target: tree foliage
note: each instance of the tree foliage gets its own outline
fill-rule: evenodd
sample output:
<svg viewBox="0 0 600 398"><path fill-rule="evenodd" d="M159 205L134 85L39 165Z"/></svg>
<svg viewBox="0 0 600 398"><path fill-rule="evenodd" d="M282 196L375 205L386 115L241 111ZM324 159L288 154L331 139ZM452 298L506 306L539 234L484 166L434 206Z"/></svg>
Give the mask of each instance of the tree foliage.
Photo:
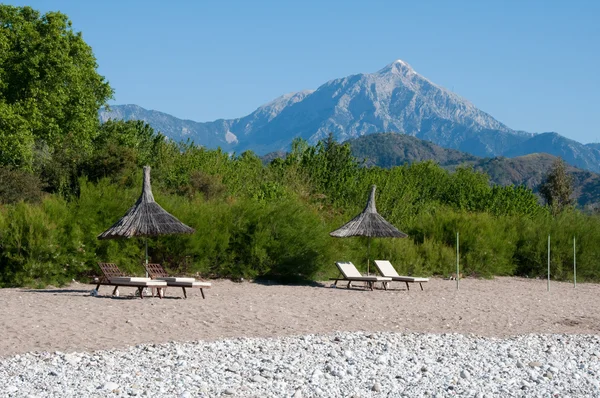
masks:
<svg viewBox="0 0 600 398"><path fill-rule="evenodd" d="M556 215L561 212L567 207L572 205L573 201L571 197L573 193L572 180L571 176L567 174L565 162L559 157L553 164L552 168L543 183L541 184L539 189L540 193L550 208L553 215Z"/></svg>
<svg viewBox="0 0 600 398"><path fill-rule="evenodd" d="M81 33L74 32L67 16L59 12L50 12L43 15L29 7L16 7L0 4L0 164L32 169L35 143L48 146L50 150L65 145L66 140L79 151L87 149L97 131L98 123L97 112L112 95L112 90L104 78L96 72L97 64L91 48L84 42Z"/></svg>
<svg viewBox="0 0 600 398"><path fill-rule="evenodd" d="M34 203L40 202L43 196L42 184L38 176L32 173L26 171L13 169L4 167L0 167L0 203L7 204L12 204L24 201Z"/></svg>

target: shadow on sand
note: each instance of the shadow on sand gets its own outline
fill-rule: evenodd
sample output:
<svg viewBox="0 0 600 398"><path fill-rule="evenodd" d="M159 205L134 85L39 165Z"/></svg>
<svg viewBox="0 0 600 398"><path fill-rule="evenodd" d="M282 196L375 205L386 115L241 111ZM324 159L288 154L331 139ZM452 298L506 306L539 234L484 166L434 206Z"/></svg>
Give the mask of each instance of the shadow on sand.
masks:
<svg viewBox="0 0 600 398"><path fill-rule="evenodd" d="M265 286L304 286L318 288L333 289L333 288L345 290L360 291L372 291L367 286L363 286L360 282L353 282L348 289L348 286L347 282L340 281L335 287L333 281L323 281L319 282L311 280L295 280L292 282L260 278L254 280L253 283ZM398 288L388 288L387 291L406 291L406 289ZM385 290L377 285L374 290L379 291Z"/></svg>
<svg viewBox="0 0 600 398"><path fill-rule="evenodd" d="M22 291L30 293L36 293L59 294L69 294L78 293L85 294L89 295L91 290L92 289L72 289L66 288L68 289L23 289Z"/></svg>
<svg viewBox="0 0 600 398"><path fill-rule="evenodd" d="M109 293L111 292L107 290L106 292L100 293L96 296L91 296L92 286L88 289L24 289L21 291L28 293L37 293L58 295L79 296L89 296L92 298L108 299L117 300L122 300L139 299L139 296L130 294L121 296L114 296ZM171 300L176 299L184 299L184 297L172 296L164 296L163 299ZM145 300L154 298L159 299L159 297L157 296L148 295L143 298ZM191 296L190 299L194 299Z"/></svg>

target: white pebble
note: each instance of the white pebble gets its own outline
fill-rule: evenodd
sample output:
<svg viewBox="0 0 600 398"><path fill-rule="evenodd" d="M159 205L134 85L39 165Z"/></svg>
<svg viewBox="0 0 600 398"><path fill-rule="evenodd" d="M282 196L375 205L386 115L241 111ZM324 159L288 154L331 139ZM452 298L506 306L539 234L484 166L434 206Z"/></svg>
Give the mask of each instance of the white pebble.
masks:
<svg viewBox="0 0 600 398"><path fill-rule="evenodd" d="M103 389L106 390L110 391L117 390L119 387L120 386L116 383L112 382L108 382L104 384Z"/></svg>

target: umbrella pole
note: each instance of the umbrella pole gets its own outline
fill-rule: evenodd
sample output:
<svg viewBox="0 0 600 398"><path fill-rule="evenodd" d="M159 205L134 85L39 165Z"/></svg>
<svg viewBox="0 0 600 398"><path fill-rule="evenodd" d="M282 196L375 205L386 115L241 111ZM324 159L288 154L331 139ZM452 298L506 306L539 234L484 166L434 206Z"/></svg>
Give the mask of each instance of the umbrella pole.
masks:
<svg viewBox="0 0 600 398"><path fill-rule="evenodd" d="M148 264L148 250L147 237L145 237L145 256L146 274L146 278L148 278L147 266Z"/></svg>
<svg viewBox="0 0 600 398"><path fill-rule="evenodd" d="M370 235L368 238L368 250L367 267L367 276L371 275L370 274L369 271L370 273Z"/></svg>

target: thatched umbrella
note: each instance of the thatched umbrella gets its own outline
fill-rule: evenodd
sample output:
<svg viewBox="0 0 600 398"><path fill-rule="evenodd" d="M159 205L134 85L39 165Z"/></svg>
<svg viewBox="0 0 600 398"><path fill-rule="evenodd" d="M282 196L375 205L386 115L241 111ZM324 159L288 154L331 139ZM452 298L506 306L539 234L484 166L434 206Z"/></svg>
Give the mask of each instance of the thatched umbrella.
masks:
<svg viewBox="0 0 600 398"><path fill-rule="evenodd" d="M370 246L370 237L387 237L406 238L408 235L400 231L378 214L375 203L375 196L376 186L373 184L365 209L358 215L341 227L330 233L330 236L344 238L342 237L363 236L368 237L368 263L367 274L369 274Z"/></svg>
<svg viewBox="0 0 600 398"><path fill-rule="evenodd" d="M150 179L150 166L144 166L143 170L144 174L142 191L141 195L135 204L127 211L125 215L112 226L97 237L99 239L106 239L129 238L134 236L145 237L145 259L147 265L148 263L148 252L147 237L152 236L193 233L194 229L184 224L166 211L158 204L155 201L152 193Z"/></svg>

